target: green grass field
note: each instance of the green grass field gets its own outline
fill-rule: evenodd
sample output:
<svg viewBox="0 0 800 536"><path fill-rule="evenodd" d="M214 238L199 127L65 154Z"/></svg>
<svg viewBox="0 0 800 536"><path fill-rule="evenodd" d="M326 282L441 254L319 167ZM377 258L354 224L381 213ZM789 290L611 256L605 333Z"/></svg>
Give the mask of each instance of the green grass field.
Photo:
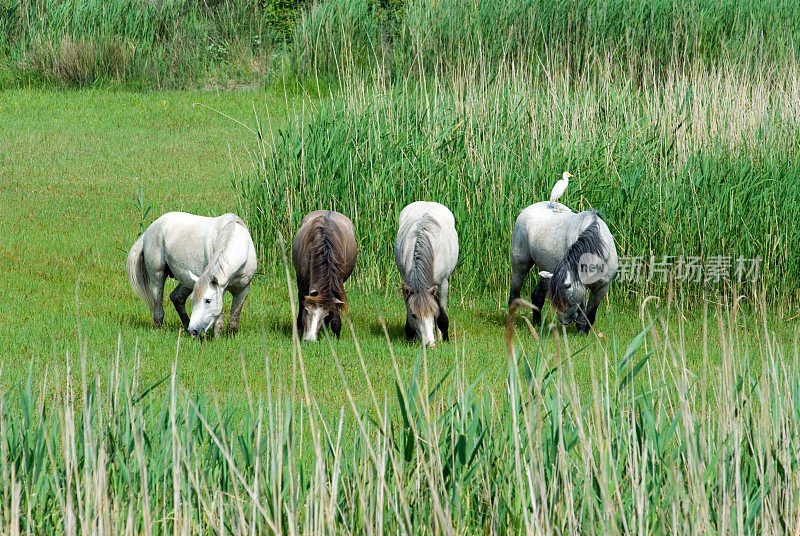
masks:
<svg viewBox="0 0 800 536"><path fill-rule="evenodd" d="M124 365L133 368L138 360L144 385L168 374L177 356L180 383L189 390L216 394L225 399L241 396L242 363L254 388L265 389L265 363L269 364L273 379L289 383L292 377L291 313L285 278L257 275L244 312L240 335L202 342L179 336L177 316L169 304L164 329L154 330L146 307L131 291L123 270L126 252L144 226L165 211L180 210L210 215L238 210L238 199L231 183L231 166L248 166L247 151L255 141L247 130L208 108L213 108L251 125L255 114L271 118L280 128L287 103L277 92L192 92L136 93L95 91L61 92L10 91L0 97L0 116L8 134L2 141L2 220L0 267L6 274L6 290L0 297L3 385L8 387L20 379L33 359L35 370L64 368L68 354L75 360L86 343L90 367L101 374L115 355L119 337ZM456 273L450 303L454 340L431 353L431 376L441 376L462 357L466 376L494 388L502 387L508 371L504 345L505 294L474 294L458 283L465 278ZM393 389L388 349L379 318L384 318L401 365L408 371L421 349L402 340L403 304L394 280L380 289L355 276L349 287L350 313L372 380L383 394ZM588 360L600 366L607 354L612 361L643 326L636 301L620 298L613 293L602 307L597 330L606 334L606 345L595 336L581 337L569 329L569 341L582 387L587 388ZM346 400L326 343L304 345L311 387L323 405L335 410ZM669 319L673 326L684 324L688 360L697 364L701 358L702 306L683 304ZM352 382L361 387L363 380L351 334L345 329L343 339L332 344ZM770 322L782 341L790 341L795 323ZM748 334L756 346L761 333L751 325ZM713 332L708 344L712 356L719 353ZM276 273L276 266L261 267L260 272ZM143 221L138 199L149 211Z"/></svg>
<svg viewBox="0 0 800 536"><path fill-rule="evenodd" d="M273 380L292 382L291 314L286 282L279 277L258 275L247 303L239 336L201 342L179 335L177 316L169 303L164 329L154 330L147 308L131 291L124 273L124 257L141 229L164 211L179 210L211 215L237 210L238 201L231 183L231 166L246 166L252 134L234 122L211 111L208 106L252 125L254 113L272 118L279 127L287 104L278 94L259 92L174 92L145 94L95 91L49 92L14 91L3 94L0 112L8 134L2 147L2 266L9 291L2 294L0 347L4 356L2 382L7 388L22 377L33 359L35 369L64 367L67 355L78 356L81 343L87 345L90 368L102 373L115 354L119 337L124 364L132 369L138 362L144 385L166 376L177 358L180 382L187 390L218 394L222 399L238 399L244 366L255 389L266 388L265 363L269 364ZM431 376L437 377L461 360L466 376L494 388L502 387L508 371L504 345L505 296L465 292L456 273L450 303L454 339L431 354ZM408 370L421 349L403 340L404 306L394 283L376 289L355 277L349 288L350 313L372 380L382 393L391 393L393 385L388 349L379 318L384 317L401 366ZM588 360L600 366L607 356L614 361L627 343L643 328L635 301L621 300L613 293L602 307L597 328L609 341L604 345L596 336L579 337L570 328L569 341L582 387L587 388ZM346 400L326 343L304 345L311 388L323 406L335 411ZM679 314L672 313L671 325L684 324L688 363L701 361L702 306L684 304ZM342 340L333 343L351 382L361 388L364 381L351 335L346 329ZM795 323L769 322L783 342L790 341ZM719 356L718 342L713 332L707 346L712 356ZM761 331L750 325L747 335L756 347ZM149 210L143 222L137 196ZM275 266L259 269L275 274Z"/></svg>

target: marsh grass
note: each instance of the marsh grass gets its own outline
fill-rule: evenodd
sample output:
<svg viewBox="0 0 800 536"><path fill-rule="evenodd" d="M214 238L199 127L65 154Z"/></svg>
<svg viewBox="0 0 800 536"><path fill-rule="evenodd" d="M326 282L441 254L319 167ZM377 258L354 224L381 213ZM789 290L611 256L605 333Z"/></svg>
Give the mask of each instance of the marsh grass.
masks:
<svg viewBox="0 0 800 536"><path fill-rule="evenodd" d="M718 340L723 358L715 367L705 358L700 370L690 371L684 357L685 340L660 317L632 341L608 341L605 364L591 368L591 390L580 392L575 376L574 341L556 336L517 337L510 329L509 376L501 392L481 392L479 381L464 374L464 358L456 355L445 377L429 376L430 354L422 353L410 374L403 374L390 350L396 396L383 396L370 386L367 355L358 354L370 401L358 405L332 346L330 357L348 400L335 417L326 417L309 389L303 345L293 336L294 370L290 378L268 379L267 390L252 390L245 375L241 381L249 403L243 415L230 412L223 399L184 392L176 371L153 385L142 384L136 365L141 355L123 356L121 343L103 375L87 374L87 346L61 370L46 371L38 381L27 380L0 396L0 493L3 533L18 534L33 530L60 534L97 533L156 534L206 532L238 534L326 533L481 534L535 533L546 534L784 534L792 531L797 519L800 388L797 347L780 345L765 330L762 345L739 339L734 328L744 314L735 307L718 309L705 329L704 348Z"/></svg>
<svg viewBox="0 0 800 536"><path fill-rule="evenodd" d="M337 80L345 64L370 74L376 62L385 64L385 74L395 81L463 68L479 62L490 66L489 73L502 66L544 63L557 58L560 65L579 78L612 64L615 74L643 83L698 64L715 65L727 60L751 67L769 66L777 70L797 55L800 44L800 6L791 0L770 0L755 4L746 0L623 0L559 2L544 0L516 0L508 2L475 2L468 0L337 0L317 3L298 0L197 1L193 0L1 0L0 5L0 51L15 84L114 85L154 88L258 83L286 73L304 80L329 77ZM80 72L88 76L64 77L65 68L56 69L71 50L102 68ZM125 69L112 69L104 52L118 44L125 50Z"/></svg>
<svg viewBox="0 0 800 536"><path fill-rule="evenodd" d="M181 0L142 1L136 0L95 1L36 0L28 2L0 2L0 33L6 33L0 40L0 53L11 60L13 75L24 85L60 85L78 87L98 85L124 85L136 88L191 87L203 86L215 80L222 85L234 80L245 85L260 81L265 72L267 60L275 46L280 24L269 25L267 11L274 16L275 10L265 10L272 2L200 2Z"/></svg>
<svg viewBox="0 0 800 536"><path fill-rule="evenodd" d="M615 73L642 83L700 63L712 66L727 60L749 66L768 64L777 67L797 53L800 40L800 7L789 0L773 0L756 5L745 0L715 1L622 0L559 2L544 0L518 0L507 2L474 2L466 0L423 0L419 2L354 0L318 2L301 11L288 52L296 73L341 73L347 64L371 73L376 62L384 65L392 80L460 69L479 63L490 66L490 73L502 66L534 64L557 58L562 68L579 77L611 66Z"/></svg>

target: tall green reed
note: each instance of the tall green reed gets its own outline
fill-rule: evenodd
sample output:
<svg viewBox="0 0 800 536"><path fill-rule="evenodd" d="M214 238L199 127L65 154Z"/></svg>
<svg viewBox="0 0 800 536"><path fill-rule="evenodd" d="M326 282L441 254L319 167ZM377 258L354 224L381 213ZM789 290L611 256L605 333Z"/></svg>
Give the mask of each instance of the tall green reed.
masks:
<svg viewBox="0 0 800 536"><path fill-rule="evenodd" d="M622 0L562 2L543 0L517 0L509 2L475 2L467 0L424 0L416 2L377 2L373 0L339 0L316 3L302 13L289 51L296 72L309 74L340 73L343 65L358 66L370 74L377 62L393 77L404 78L411 72L426 74L464 68L477 62L495 69L500 65L517 65L555 59L575 75L583 75L612 64L616 72L643 83L671 72L691 67L694 63L715 64L727 60L755 66L765 62L776 66L797 55L800 38L800 6L789 0L774 0L757 4L745 0L717 1Z"/></svg>
<svg viewBox="0 0 800 536"><path fill-rule="evenodd" d="M690 294L732 289L737 259L761 258L759 284L738 290L767 290L771 297L796 299L800 280L797 220L800 215L800 170L796 157L800 124L797 119L798 71L794 63L783 73L740 72L734 64L673 76L663 85L641 88L608 72L580 82L554 64L531 69L498 70L491 79L473 74L476 69L433 77L423 83L394 84L348 76L340 91L327 98L303 101L302 108L291 110L286 128L260 132L251 172L240 173L235 181L244 214L253 229L267 272L280 266L276 235L292 236L306 212L322 208L339 210L353 219L360 248L356 284L387 286L398 282L392 252L397 216L404 205L419 199L442 202L453 211L462 248L454 281L468 291L506 292L510 271L508 259L512 226L519 211L531 203L547 199L552 186L564 169L575 175L564 199L574 210L599 209L615 235L620 255L642 258L642 276L625 288L634 292L665 292L670 281L650 274L650 261L681 257L730 258L729 281L692 282L679 287Z"/></svg>
<svg viewBox="0 0 800 536"><path fill-rule="evenodd" d="M6 29L5 42L0 41L0 53L12 60L17 77L24 81L58 82L65 85L82 86L103 83L120 83L137 87L179 87L203 85L215 77L239 79L248 83L263 76L278 35L286 31L284 17L293 20L294 16L283 9L276 10L272 2L199 2L184 0L162 0L153 2L137 0L94 1L37 0L28 2L13 2L0 7L0 29Z"/></svg>
<svg viewBox="0 0 800 536"><path fill-rule="evenodd" d="M85 344L77 362L67 359L67 370L29 376L16 389L0 395L0 524L4 533L118 533L159 534L193 532L244 534L324 533L481 534L539 533L544 534L784 534L793 530L797 519L800 396L797 350L773 343L768 332L756 336L763 320L745 316L735 307L716 309L703 344L722 348L719 367L704 361L699 370L690 371L684 356L688 341L659 317L624 348L624 341L610 341L600 367L590 366L589 391L578 389L569 340L540 331L535 344L509 330L509 379L501 392L483 392L476 380L464 377L459 355L436 357L453 360L451 372L443 378L430 377L424 349L410 375L403 375L392 357L397 392L392 401L371 389L367 407L358 406L335 353L330 356L349 401L336 418L325 418L307 386L302 345L294 334L296 382L290 387L278 380L264 392L252 392L244 381L248 404L243 414L232 412L219 400L183 391L177 368L159 384L142 386L137 371L122 364L139 355L125 356L121 343L104 376L89 376ZM363 373L369 376L364 356L358 353Z"/></svg>
<svg viewBox="0 0 800 536"><path fill-rule="evenodd" d="M144 87L173 87L192 86L232 78L252 83L277 72L288 72L301 78L338 77L344 64L371 72L376 63L383 64L386 74L396 79L461 68L479 61L490 66L530 64L555 59L577 76L611 64L618 73L643 83L698 63L715 64L730 60L754 67L766 63L779 69L783 62L796 57L800 40L800 7L792 0L772 0L756 3L740 0L623 0L560 2L541 0L516 0L509 2L475 2L467 0L338 0L327 2L305 2L301 0L250 0L241 2L178 0L22 0L1 0L0 5L0 58L8 59L19 84L41 79L72 85L119 83ZM52 63L68 63L75 53L96 64L81 77L69 77L50 68Z"/></svg>

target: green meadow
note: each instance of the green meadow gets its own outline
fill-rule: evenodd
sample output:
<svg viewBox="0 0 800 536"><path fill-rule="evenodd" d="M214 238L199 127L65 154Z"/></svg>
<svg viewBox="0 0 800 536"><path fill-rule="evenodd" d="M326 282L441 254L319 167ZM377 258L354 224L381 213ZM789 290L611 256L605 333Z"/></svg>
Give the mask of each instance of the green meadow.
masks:
<svg viewBox="0 0 800 536"><path fill-rule="evenodd" d="M92 371L102 374L119 352L128 366L138 368L144 384L164 378L177 360L180 382L187 390L214 393L225 399L241 403L243 370L254 387L266 389L266 365L276 381L291 379L293 366L292 330L289 288L296 293L292 274L288 283L277 245L272 244L255 280L239 336L199 342L180 334L178 316L169 303L164 328L155 331L148 310L129 287L124 270L124 256L143 228L164 212L178 210L210 215L241 211L244 203L235 186L235 177L252 164L249 153L258 148L258 139L236 120L251 126L269 116L276 130L286 126L287 102L277 91L127 93L90 90L64 93L19 90L4 93L1 112L9 134L3 146L3 263L11 292L3 293L3 382L8 388L25 375L31 360L37 373L48 368L62 372L70 355L74 371L85 358ZM404 313L398 276L387 269L380 280L369 271L380 252L382 267L391 262L391 214L380 214L387 232L377 238L367 223L358 228L362 250L356 273L348 284L350 317L374 384L385 394L394 389L384 323L403 371L409 370L422 349L403 340ZM450 306L455 336L433 354L432 375L441 376L461 357L467 374L494 389L503 388L508 368L504 339L507 291L475 291L474 277L463 264L455 274ZM615 291L602 307L596 331L604 336L577 337L572 327L566 330L571 350L581 352L575 367L587 373L589 360L598 365L615 355L663 309L652 299L643 317L638 303L646 296ZM334 410L345 401L327 343L303 344L314 394ZM701 361L703 296L690 294L669 305L671 326L683 326L689 363ZM777 322L778 314L760 309L757 294L742 301L742 309L757 319L763 316L782 342L791 342L795 323ZM353 382L364 382L351 333L345 328L341 341L330 341ZM506 281L510 269L504 251L490 252L497 265L483 268ZM731 306L723 295L706 304L710 316ZM712 360L718 360L718 341L707 341ZM752 344L756 347L762 333L751 325ZM526 206L522 201L505 210L512 215ZM463 256L470 258L469 246L463 246ZM588 380L580 375L582 388L588 388ZM292 228L283 229L288 243ZM510 236L511 218L505 228Z"/></svg>
<svg viewBox="0 0 800 536"><path fill-rule="evenodd" d="M154 382L168 374L177 359L181 384L190 391L202 391L240 402L243 365L253 386L265 390L265 365L270 367L274 378L290 380L292 371L291 314L288 287L282 264L261 266L248 299L239 336L201 342L179 334L179 319L170 305L163 329L154 330L147 306L135 296L125 277L124 258L142 229L164 212L178 210L210 215L240 210L241 201L234 186L232 169L251 165L246 153L258 144L253 134L221 113L252 126L256 117L271 117L277 129L285 120L286 103L279 94L261 91L128 93L87 90L78 92L11 91L4 94L1 112L9 134L3 145L3 263L11 292L3 293L3 383L7 388L24 376L32 360L37 374L47 368L62 371L71 355L73 371L84 357L92 370L102 374L119 351L128 367L139 367L143 383ZM504 342L506 292L471 293L468 274L456 273L450 306L456 336L435 353L433 375L442 375L461 354L481 356L464 360L468 375L498 389L506 379L507 365ZM382 318L404 371L410 368L421 348L403 339L404 308L396 275L378 287L365 274L368 264L363 260L349 286L349 314L375 384L386 394L394 388ZM315 395L335 409L345 401L327 343L303 345ZM598 328L620 345L643 329L635 303L605 304ZM355 383L362 381L352 336L346 328L341 341L331 341ZM573 344L595 360L614 349L592 337L579 337ZM699 333L695 330L689 340L698 341ZM369 227L358 231L369 236Z"/></svg>

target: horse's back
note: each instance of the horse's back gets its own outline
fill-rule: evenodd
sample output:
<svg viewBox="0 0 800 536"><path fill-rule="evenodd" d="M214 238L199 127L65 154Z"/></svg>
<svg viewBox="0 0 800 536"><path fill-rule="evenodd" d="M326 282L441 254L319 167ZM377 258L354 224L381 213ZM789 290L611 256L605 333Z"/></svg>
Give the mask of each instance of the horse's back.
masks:
<svg viewBox="0 0 800 536"><path fill-rule="evenodd" d="M216 217L206 217L184 212L169 212L159 217L148 227L143 236L145 256L153 266L162 263L166 265L171 275L188 286L192 286L193 281L189 272L197 275L204 271L221 246L219 242L223 240L231 251L229 255L231 264L245 270L242 275L251 279L255 271L256 255L252 238L243 221L235 214L229 213Z"/></svg>
<svg viewBox="0 0 800 536"><path fill-rule="evenodd" d="M434 202L417 201L408 205L402 210L398 219L398 233L394 251L396 264L401 273L401 277L405 277L405 273L414 261L414 253L417 241L423 233L431 245L431 250L434 260L434 277L438 280L447 279L455 268L459 253L458 235L456 230L454 217L451 211L444 205Z"/></svg>
<svg viewBox="0 0 800 536"><path fill-rule="evenodd" d="M417 201L409 204L402 210L398 219L398 224L400 228L417 222L422 219L427 218L431 219L444 229L451 228L455 231L455 221L452 212L445 206L437 202Z"/></svg>
<svg viewBox="0 0 800 536"><path fill-rule="evenodd" d="M321 226L332 232L341 245L343 253L342 274L344 281L350 276L355 267L358 250L353 223L347 216L336 211L328 210L315 210L307 214L301 221L300 227L292 244L292 261L298 277L306 278L310 277L311 248L314 238L309 234Z"/></svg>
<svg viewBox="0 0 800 536"><path fill-rule="evenodd" d="M525 264L530 261L540 269L553 272L583 231L591 224L596 221L610 260L616 265L617 259L613 237L605 222L596 210L589 210L577 213L562 205L560 211L554 211L549 202L538 202L527 207L520 212L514 226L511 251L512 263Z"/></svg>

